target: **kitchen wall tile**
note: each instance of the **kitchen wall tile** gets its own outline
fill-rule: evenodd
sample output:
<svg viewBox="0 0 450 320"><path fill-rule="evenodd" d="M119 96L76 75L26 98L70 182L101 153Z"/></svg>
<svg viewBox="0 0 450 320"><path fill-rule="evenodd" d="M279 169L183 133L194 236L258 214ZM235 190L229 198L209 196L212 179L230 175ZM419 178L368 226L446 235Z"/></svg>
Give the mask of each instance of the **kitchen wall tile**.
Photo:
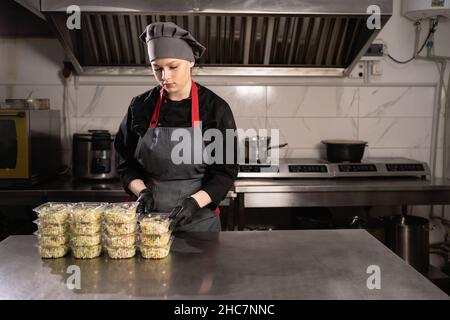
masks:
<svg viewBox="0 0 450 320"><path fill-rule="evenodd" d="M360 117L432 117L433 113L435 91L435 87L364 87L360 89Z"/></svg>
<svg viewBox="0 0 450 320"><path fill-rule="evenodd" d="M429 148L431 141L432 118L361 118L359 121L359 138L367 141L371 147L384 148Z"/></svg>
<svg viewBox="0 0 450 320"><path fill-rule="evenodd" d="M359 88L355 87L312 87L306 86L299 87L275 86L268 86L267 91L267 99L268 115L276 117L352 117L357 116L358 112L359 94Z"/></svg>
<svg viewBox="0 0 450 320"><path fill-rule="evenodd" d="M77 123L76 132L84 132L90 129L98 129L109 130L111 134L116 134L118 130L122 118L118 117L92 117L90 118L77 118Z"/></svg>
<svg viewBox="0 0 450 320"><path fill-rule="evenodd" d="M314 149L321 146L321 140L326 139L355 139L357 136L357 118L268 118L268 128L280 129L280 143L289 143L289 147L294 149L305 148Z"/></svg>
<svg viewBox="0 0 450 320"><path fill-rule="evenodd" d="M310 149L307 148L303 149L284 148L280 149L280 158L313 158L315 159L320 158L324 159L326 156L325 148L321 146L316 148Z"/></svg>
<svg viewBox="0 0 450 320"><path fill-rule="evenodd" d="M141 94L150 89L150 87L142 86L80 86L77 91L78 101L78 108L77 116L80 117L104 116L111 117L123 117L125 114L133 97Z"/></svg>
<svg viewBox="0 0 450 320"><path fill-rule="evenodd" d="M225 100L230 106L235 117L266 117L266 86L208 86L208 88Z"/></svg>

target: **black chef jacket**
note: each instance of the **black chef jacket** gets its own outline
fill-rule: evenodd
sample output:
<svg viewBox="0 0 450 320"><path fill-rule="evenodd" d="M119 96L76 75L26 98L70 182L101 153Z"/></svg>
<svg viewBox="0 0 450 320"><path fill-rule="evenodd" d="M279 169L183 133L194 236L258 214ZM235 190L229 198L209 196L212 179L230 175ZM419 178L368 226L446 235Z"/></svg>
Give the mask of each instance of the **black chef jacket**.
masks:
<svg viewBox="0 0 450 320"><path fill-rule="evenodd" d="M212 128L218 129L223 133L224 149L224 164L215 164L207 165L202 189L208 193L212 200L210 207L215 208L225 197L237 176L238 172L236 138L234 142L234 164L226 164L226 155L225 151L226 141L225 129L231 129L236 130L236 126L232 112L228 104L209 89L197 84L198 88L200 121L202 121L202 131ZM137 179L146 180L147 173L134 156L138 139L146 133L158 98L161 87L158 86L142 94L133 98L126 114L121 123L115 139L116 159L117 171L124 189L128 194L133 195L127 187L132 180ZM159 118L160 126L165 127L191 127L191 98L178 101L172 101L164 96L161 102Z"/></svg>

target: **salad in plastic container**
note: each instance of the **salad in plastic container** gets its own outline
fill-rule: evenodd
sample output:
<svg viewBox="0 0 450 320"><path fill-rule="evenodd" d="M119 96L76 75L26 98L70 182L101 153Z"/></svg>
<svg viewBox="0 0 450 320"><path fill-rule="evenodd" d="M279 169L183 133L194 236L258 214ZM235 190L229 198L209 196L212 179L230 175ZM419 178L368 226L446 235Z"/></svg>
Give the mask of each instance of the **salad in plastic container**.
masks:
<svg viewBox="0 0 450 320"><path fill-rule="evenodd" d="M74 204L71 211L71 218L72 222L81 223L93 223L98 221L102 219L105 206L107 205L107 203L101 202L80 202Z"/></svg>
<svg viewBox="0 0 450 320"><path fill-rule="evenodd" d="M140 228L142 234L161 234L169 232L172 219L169 218L169 214L163 214L153 213L143 217L139 222Z"/></svg>
<svg viewBox="0 0 450 320"><path fill-rule="evenodd" d="M136 239L137 237L135 233L130 234L126 235L111 236L107 234L105 236L106 243L108 247L112 248L125 247L130 247L135 245L136 243Z"/></svg>
<svg viewBox="0 0 450 320"><path fill-rule="evenodd" d="M108 254L108 256L113 259L124 259L134 257L136 253L136 248L135 246L127 247L120 247L114 248L110 247L106 247Z"/></svg>
<svg viewBox="0 0 450 320"><path fill-rule="evenodd" d="M42 236L46 235L47 236L56 236L63 235L68 232L70 226L66 223L62 224L44 223L38 220L33 221L36 225L37 223L39 235L40 234Z"/></svg>
<svg viewBox="0 0 450 320"><path fill-rule="evenodd" d="M40 256L43 258L59 258L63 257L68 253L69 249L70 248L66 245L62 245L58 246L40 246L39 248Z"/></svg>
<svg viewBox="0 0 450 320"><path fill-rule="evenodd" d="M108 234L111 236L128 235L136 232L136 224L137 223L134 222L130 223L107 224L105 224L105 228Z"/></svg>
<svg viewBox="0 0 450 320"><path fill-rule="evenodd" d="M33 211L37 213L38 217L42 223L55 224L63 224L68 220L73 203L61 202L47 202L33 209Z"/></svg>
<svg viewBox="0 0 450 320"><path fill-rule="evenodd" d="M83 246L92 246L101 244L102 236L101 238L101 233L96 233L98 234L88 235L72 235L70 242L72 246L78 246L76 247Z"/></svg>
<svg viewBox="0 0 450 320"><path fill-rule="evenodd" d="M140 241L141 245L148 246L156 246L158 247L167 245L170 240L171 236L171 231L163 233L157 234L141 234L140 237Z"/></svg>
<svg viewBox="0 0 450 320"><path fill-rule="evenodd" d="M68 243L70 239L69 234L55 235L42 235L38 233L36 233L37 237L38 237L39 243L42 247L55 247L64 245Z"/></svg>
<svg viewBox="0 0 450 320"><path fill-rule="evenodd" d="M140 251L143 258L148 259L162 259L168 256L173 241L173 237L171 237L169 241L166 245L160 246L146 246L141 244L140 247Z"/></svg>
<svg viewBox="0 0 450 320"><path fill-rule="evenodd" d="M73 246L71 247L73 254L74 257L78 259L91 259L97 257L101 255L102 247L100 244L99 245L87 246Z"/></svg>
<svg viewBox="0 0 450 320"><path fill-rule="evenodd" d="M100 233L102 227L101 220L98 220L91 223L89 223L71 222L70 227L70 232L75 235L94 235Z"/></svg>
<svg viewBox="0 0 450 320"><path fill-rule="evenodd" d="M104 215L106 224L116 224L129 223L136 222L137 218L137 214L136 211L138 204L137 202L121 202L119 203L109 203L105 208Z"/></svg>

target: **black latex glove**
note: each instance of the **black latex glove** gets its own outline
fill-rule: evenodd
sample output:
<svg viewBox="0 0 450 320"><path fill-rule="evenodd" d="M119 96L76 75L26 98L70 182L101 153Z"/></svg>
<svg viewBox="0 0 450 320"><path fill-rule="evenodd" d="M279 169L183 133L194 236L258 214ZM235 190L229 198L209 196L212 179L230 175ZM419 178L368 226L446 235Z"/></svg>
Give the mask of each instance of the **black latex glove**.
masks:
<svg viewBox="0 0 450 320"><path fill-rule="evenodd" d="M137 213L142 214L147 214L153 211L154 207L154 202L152 190L148 188L144 188L139 194L137 201L139 204L136 209Z"/></svg>
<svg viewBox="0 0 450 320"><path fill-rule="evenodd" d="M175 226L182 226L187 224L190 223L195 212L197 212L200 208L197 202L194 198L190 197L184 199L180 206L175 207L170 214L169 218L173 219L172 225Z"/></svg>

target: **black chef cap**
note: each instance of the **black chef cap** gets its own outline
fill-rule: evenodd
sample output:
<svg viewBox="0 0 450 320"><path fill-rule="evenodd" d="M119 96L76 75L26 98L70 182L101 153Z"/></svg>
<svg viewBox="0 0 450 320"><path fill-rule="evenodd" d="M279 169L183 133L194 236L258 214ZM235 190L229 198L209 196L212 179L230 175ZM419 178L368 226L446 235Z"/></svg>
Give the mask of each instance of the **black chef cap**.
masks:
<svg viewBox="0 0 450 320"><path fill-rule="evenodd" d="M198 42L188 31L183 29L172 22L158 22L149 24L139 38L147 45L150 61L152 61L158 58L175 58L194 62L196 59L200 58L206 48Z"/></svg>

